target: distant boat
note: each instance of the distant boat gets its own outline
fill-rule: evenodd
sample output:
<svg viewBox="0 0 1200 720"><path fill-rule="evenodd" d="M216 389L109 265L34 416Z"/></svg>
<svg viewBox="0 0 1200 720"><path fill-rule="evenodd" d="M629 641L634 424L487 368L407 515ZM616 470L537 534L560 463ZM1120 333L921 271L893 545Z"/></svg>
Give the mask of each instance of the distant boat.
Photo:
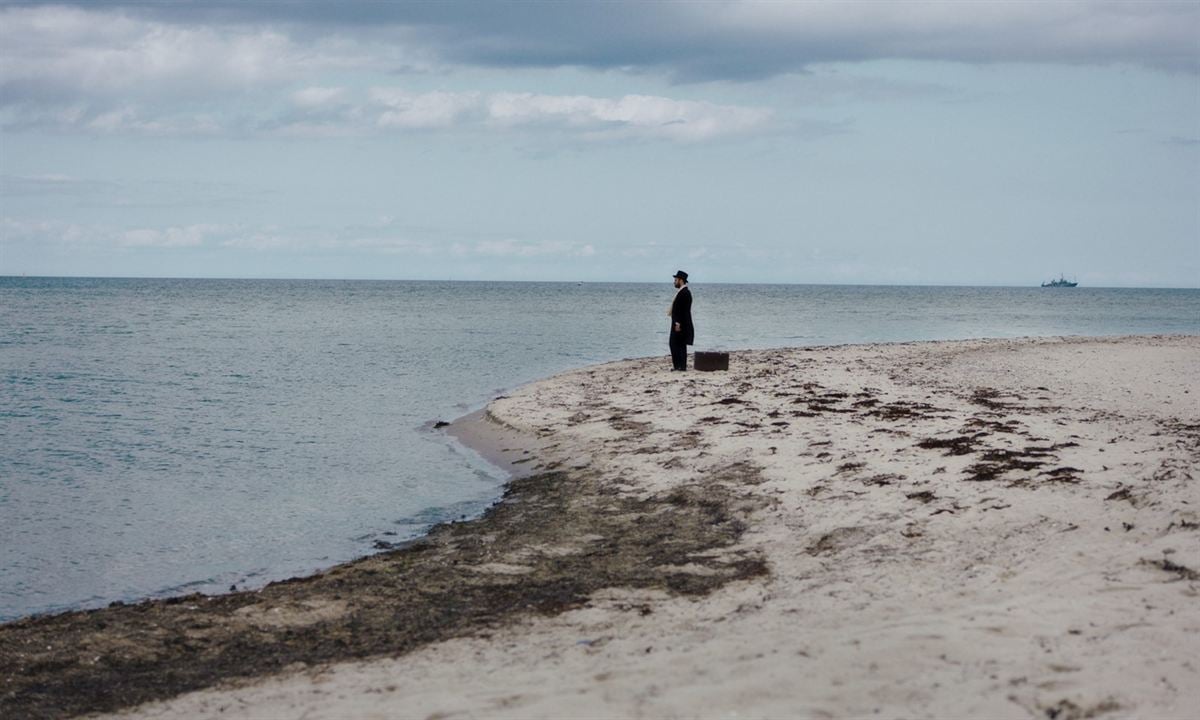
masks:
<svg viewBox="0 0 1200 720"><path fill-rule="evenodd" d="M1060 288L1058 287L1067 288L1072 288L1077 287L1078 283L1076 282L1066 280L1061 274L1060 278L1055 280L1041 284L1041 287L1045 288L1049 287Z"/></svg>

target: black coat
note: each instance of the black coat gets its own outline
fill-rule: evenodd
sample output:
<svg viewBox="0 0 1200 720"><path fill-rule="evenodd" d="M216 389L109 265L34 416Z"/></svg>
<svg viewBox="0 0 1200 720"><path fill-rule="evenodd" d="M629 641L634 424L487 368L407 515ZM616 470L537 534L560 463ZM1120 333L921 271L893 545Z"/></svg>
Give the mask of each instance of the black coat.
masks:
<svg viewBox="0 0 1200 720"><path fill-rule="evenodd" d="M687 345L693 345L695 333L691 314L692 298L689 287L684 286L676 295L671 308L672 333L674 329L674 323L680 323L680 331Z"/></svg>

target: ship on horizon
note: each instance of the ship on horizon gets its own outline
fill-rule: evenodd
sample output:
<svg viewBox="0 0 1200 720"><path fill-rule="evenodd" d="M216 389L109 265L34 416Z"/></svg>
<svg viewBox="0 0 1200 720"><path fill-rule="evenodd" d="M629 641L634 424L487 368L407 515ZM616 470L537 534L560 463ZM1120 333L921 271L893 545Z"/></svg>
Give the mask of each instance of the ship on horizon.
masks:
<svg viewBox="0 0 1200 720"><path fill-rule="evenodd" d="M1051 287L1056 287L1072 288L1077 287L1078 283L1074 281L1069 281L1065 279L1065 277L1060 274L1060 278L1049 282L1045 282L1040 285L1044 288Z"/></svg>

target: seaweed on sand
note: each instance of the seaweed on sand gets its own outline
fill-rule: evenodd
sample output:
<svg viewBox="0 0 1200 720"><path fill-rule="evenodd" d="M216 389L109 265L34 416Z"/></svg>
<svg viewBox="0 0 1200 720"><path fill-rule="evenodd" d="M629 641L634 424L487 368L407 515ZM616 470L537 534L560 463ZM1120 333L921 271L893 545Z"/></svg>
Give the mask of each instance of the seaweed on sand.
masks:
<svg viewBox="0 0 1200 720"><path fill-rule="evenodd" d="M917 442L917 447L924 449L934 449L945 450L945 456L954 456L970 454L975 451L976 445L981 434L970 436L963 435L950 438L927 438Z"/></svg>
<svg viewBox="0 0 1200 720"><path fill-rule="evenodd" d="M236 679L268 675L289 668L360 658L399 655L438 640L481 633L528 614L554 614L584 605L596 590L614 586L656 588L675 594L701 595L733 580L765 575L766 563L754 554L726 551L744 532L743 514L753 509L717 475L648 499L623 495L591 471L545 473L512 481L502 501L477 520L436 526L427 537L406 547L342 565L310 577L274 583L258 591L215 596L194 595L21 620L0 627L0 717L54 718L115 710ZM684 572L678 568L700 565L706 572Z"/></svg>

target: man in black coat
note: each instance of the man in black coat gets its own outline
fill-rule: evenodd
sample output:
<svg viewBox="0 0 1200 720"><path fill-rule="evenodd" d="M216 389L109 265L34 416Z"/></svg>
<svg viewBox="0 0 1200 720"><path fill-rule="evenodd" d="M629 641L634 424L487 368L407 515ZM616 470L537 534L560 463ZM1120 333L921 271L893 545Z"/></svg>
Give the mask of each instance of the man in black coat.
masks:
<svg viewBox="0 0 1200 720"><path fill-rule="evenodd" d="M687 283L689 274L681 270L674 275L674 283L677 291L669 312L672 323L669 338L669 345L672 357L674 371L685 371L687 367L687 345L694 345L694 328L691 315L692 297Z"/></svg>

